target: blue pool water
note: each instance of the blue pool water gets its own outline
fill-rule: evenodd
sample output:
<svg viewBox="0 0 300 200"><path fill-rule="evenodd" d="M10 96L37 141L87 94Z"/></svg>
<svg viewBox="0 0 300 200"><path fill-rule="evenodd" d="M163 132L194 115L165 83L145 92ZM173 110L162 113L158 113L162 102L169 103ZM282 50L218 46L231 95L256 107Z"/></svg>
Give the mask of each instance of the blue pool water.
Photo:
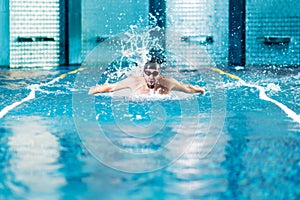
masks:
<svg viewBox="0 0 300 200"><path fill-rule="evenodd" d="M274 70L253 70L227 71L241 78L243 83L227 75L212 71L207 71L200 74L192 70L170 71L165 73L187 83L198 84L204 87L207 91L205 95L196 95L188 96L178 93L162 98L157 96L132 98L112 95L85 96L90 85L89 81L80 89L77 84L85 70L59 78L61 75L71 71L75 68L66 68L58 70L0 70L0 110L3 115L0 119L0 199L300 199L300 125L299 121L300 105L300 75L298 69ZM259 88L270 98L281 104L277 104L260 98ZM32 91L36 93L14 108L9 107L14 103L24 100Z"/></svg>

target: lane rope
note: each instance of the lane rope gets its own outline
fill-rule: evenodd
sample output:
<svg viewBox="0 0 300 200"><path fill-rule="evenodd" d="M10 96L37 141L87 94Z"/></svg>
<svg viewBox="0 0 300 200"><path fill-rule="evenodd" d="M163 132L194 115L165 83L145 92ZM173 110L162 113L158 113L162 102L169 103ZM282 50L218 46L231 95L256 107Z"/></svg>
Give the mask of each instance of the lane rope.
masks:
<svg viewBox="0 0 300 200"><path fill-rule="evenodd" d="M228 76L233 79L242 80L241 78L235 75L229 73L217 68L212 67L211 69L210 67L210 69L219 73L220 74L222 74Z"/></svg>
<svg viewBox="0 0 300 200"><path fill-rule="evenodd" d="M63 79L68 75L74 74L80 71L84 70L85 69L81 67L79 68L78 68L69 72L62 74L48 82L44 83L36 84L29 85L27 88L31 90L29 94L24 98L20 101L14 102L14 103L3 108L0 112L0 119L4 117L7 113L15 108L20 105L24 103L33 99L35 99L35 95L36 91L41 90L40 87L45 86L47 86L55 83Z"/></svg>
<svg viewBox="0 0 300 200"><path fill-rule="evenodd" d="M217 72L222 75L225 75L233 79L234 79L238 80L241 84L242 85L247 87L256 88L259 92L259 99L267 101L272 103L278 107L286 113L288 117L289 117L295 121L296 122L300 124L300 115L299 115L295 112L289 108L285 105L281 103L276 100L271 98L266 94L265 89L264 87L252 84L246 83L244 80L237 76L217 68L209 68L212 70Z"/></svg>

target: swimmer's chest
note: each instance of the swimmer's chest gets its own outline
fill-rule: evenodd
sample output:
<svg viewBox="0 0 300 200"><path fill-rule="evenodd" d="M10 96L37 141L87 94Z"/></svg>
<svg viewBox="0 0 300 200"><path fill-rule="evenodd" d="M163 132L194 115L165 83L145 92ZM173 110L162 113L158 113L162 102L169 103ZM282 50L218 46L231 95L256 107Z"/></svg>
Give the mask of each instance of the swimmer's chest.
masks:
<svg viewBox="0 0 300 200"><path fill-rule="evenodd" d="M149 89L147 85L141 85L141 86L136 88L134 91L135 94L169 94L170 92L171 91L167 88L160 85L156 87L153 89Z"/></svg>

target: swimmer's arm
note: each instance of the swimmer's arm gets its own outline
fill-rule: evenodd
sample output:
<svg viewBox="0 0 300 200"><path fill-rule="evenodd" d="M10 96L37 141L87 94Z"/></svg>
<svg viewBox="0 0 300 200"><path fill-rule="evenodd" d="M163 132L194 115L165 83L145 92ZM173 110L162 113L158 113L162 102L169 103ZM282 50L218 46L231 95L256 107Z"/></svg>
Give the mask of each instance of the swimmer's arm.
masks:
<svg viewBox="0 0 300 200"><path fill-rule="evenodd" d="M89 95L99 93L103 93L110 92L114 91L116 86L114 85L116 84L103 84L105 85L100 85L92 86L89 91L88 93Z"/></svg>
<svg viewBox="0 0 300 200"><path fill-rule="evenodd" d="M130 88L132 84L132 78L127 78L123 80L122 80L119 82L111 84L107 84L94 86L91 87L88 93L89 95L99 93L104 93L111 92L128 88Z"/></svg>
<svg viewBox="0 0 300 200"><path fill-rule="evenodd" d="M204 94L205 92L205 90L201 87L197 85L184 84L184 83L179 82L175 79L171 78L168 79L169 84L171 87L171 89L184 92L189 93L199 93Z"/></svg>

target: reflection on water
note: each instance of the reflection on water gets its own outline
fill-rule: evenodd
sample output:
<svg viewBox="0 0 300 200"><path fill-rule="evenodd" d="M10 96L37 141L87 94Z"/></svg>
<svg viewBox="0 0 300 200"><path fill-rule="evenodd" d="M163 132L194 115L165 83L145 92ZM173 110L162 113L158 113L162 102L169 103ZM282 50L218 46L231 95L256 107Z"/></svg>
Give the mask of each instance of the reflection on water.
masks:
<svg viewBox="0 0 300 200"><path fill-rule="evenodd" d="M57 129L55 134L58 139L60 145L59 152L59 157L57 161L60 167L57 172L61 176L65 178L65 183L60 186L59 190L61 194L61 199L76 199L76 197L83 195L87 189L87 184L86 186L85 179L90 175L83 170L85 162L81 160L81 157L86 156L85 152L77 133L75 131L75 127L71 126L72 120L68 118L61 118L62 122L63 120L64 131Z"/></svg>
<svg viewBox="0 0 300 200"><path fill-rule="evenodd" d="M244 161L243 158L249 142L247 138L250 128L247 123L248 121L245 115L239 115L239 127L240 127L238 135L235 126L228 126L226 131L230 137L225 148L225 160L221 163L223 168L227 170L227 182L228 180L227 190L225 194L226 198L231 199L237 199L241 198L245 194L241 194L241 190L240 185L243 180L243 174L245 171ZM228 117L226 121L237 120L232 117ZM234 124L233 122L228 124Z"/></svg>
<svg viewBox="0 0 300 200"><path fill-rule="evenodd" d="M52 193L65 183L64 177L55 176L54 172L58 170L59 166L57 162L59 155L59 149L60 147L56 137L52 135L44 121L39 117L32 116L30 117L20 118L19 120L18 126L11 126L11 131L14 133L8 139L8 143L11 154L9 161L10 169L15 178L15 181L19 183L21 187L17 187L14 193L19 196L21 196L25 193L28 198L36 199L41 198L29 195L41 193L44 195L50 196L53 198L59 198L58 194Z"/></svg>
<svg viewBox="0 0 300 200"><path fill-rule="evenodd" d="M167 171L171 172L177 181L170 181L171 187L174 193L178 195L183 197L183 199L192 199L207 198L212 197L219 193L225 192L227 183L226 176L226 172L220 165L225 159L223 146L226 145L226 137L224 137L218 141L218 146L211 151L211 145L215 143L214 137L207 136L206 142L203 146L200 141L205 138L201 137L197 138L198 141L193 145L191 147L176 163L168 168ZM203 154L203 151L209 151L209 155L204 158L200 159L198 154Z"/></svg>

